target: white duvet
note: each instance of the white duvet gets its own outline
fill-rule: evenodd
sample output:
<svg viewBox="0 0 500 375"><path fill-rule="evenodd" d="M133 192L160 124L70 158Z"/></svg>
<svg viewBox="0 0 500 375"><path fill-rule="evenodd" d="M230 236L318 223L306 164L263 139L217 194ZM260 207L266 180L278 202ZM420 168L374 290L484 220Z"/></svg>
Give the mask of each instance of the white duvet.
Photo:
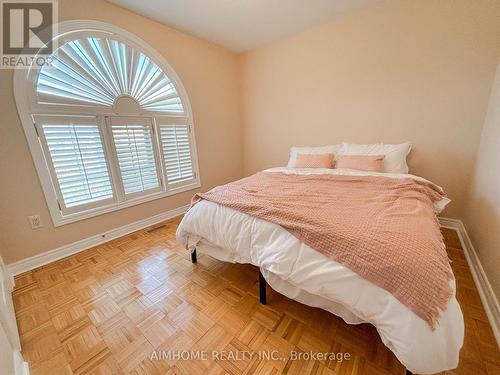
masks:
<svg viewBox="0 0 500 375"><path fill-rule="evenodd" d="M202 200L187 212L177 230L177 239L190 249L195 249L223 261L239 263L250 263L260 268L270 287L286 296L308 305L321 308L341 317L348 323L355 324L366 322L374 325L384 343L410 371L420 374L430 374L454 368L458 365L459 351L463 344L464 326L462 313L454 295L450 300L446 310L441 315L437 329L432 331L426 322L420 318L385 290L367 281L351 270L307 246L280 226L215 203ZM422 178L412 175L363 172L351 170L331 169L312 169L275 168L264 171L270 173L276 172L304 174L321 173L357 175L381 175L393 178ZM449 201L445 198L436 204L436 211L440 212ZM454 291L455 282L451 281Z"/></svg>

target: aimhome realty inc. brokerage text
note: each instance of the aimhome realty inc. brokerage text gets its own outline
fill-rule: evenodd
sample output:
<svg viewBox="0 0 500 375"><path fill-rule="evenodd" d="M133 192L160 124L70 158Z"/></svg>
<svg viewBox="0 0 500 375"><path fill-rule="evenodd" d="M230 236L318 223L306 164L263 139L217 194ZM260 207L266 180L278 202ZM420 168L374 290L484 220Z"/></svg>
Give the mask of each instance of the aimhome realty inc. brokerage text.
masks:
<svg viewBox="0 0 500 375"><path fill-rule="evenodd" d="M256 358L261 361L286 361L290 360L295 361L334 361L341 362L351 360L351 353L335 352L292 351L284 353L277 350L259 351L248 351L244 350L238 351L227 351L223 350L217 351L193 350L172 351L156 350L150 354L150 360L163 361L176 361L180 360L189 361L204 360L227 361L242 361L254 359Z"/></svg>

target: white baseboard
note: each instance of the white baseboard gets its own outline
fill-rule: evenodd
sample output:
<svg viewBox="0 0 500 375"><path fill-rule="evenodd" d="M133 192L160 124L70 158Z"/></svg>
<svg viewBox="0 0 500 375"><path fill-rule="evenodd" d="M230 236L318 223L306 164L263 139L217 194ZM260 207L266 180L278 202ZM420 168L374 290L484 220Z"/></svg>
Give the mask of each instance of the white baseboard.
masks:
<svg viewBox="0 0 500 375"><path fill-rule="evenodd" d="M477 254L463 223L461 220L445 218L440 218L440 223L442 227L453 229L457 231L460 240L471 272L489 321L496 339L498 345L500 346L500 305Z"/></svg>
<svg viewBox="0 0 500 375"><path fill-rule="evenodd" d="M112 240L166 220L179 216L185 213L190 206L186 205L178 208L167 211L157 215L128 224L118 228L107 231L67 245L27 258L21 260L7 265L7 271L13 276L26 272L79 252Z"/></svg>
<svg viewBox="0 0 500 375"><path fill-rule="evenodd" d="M14 361L14 367L15 375L28 375L30 374L29 370L29 366L27 362L23 360L22 354L17 350L16 349L13 353Z"/></svg>

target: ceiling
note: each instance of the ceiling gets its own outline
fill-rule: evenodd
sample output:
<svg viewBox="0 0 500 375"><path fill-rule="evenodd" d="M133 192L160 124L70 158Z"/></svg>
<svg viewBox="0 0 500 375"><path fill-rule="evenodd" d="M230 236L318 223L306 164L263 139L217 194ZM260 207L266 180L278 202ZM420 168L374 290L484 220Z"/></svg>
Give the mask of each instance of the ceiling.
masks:
<svg viewBox="0 0 500 375"><path fill-rule="evenodd" d="M140 0L107 0L113 3L185 32L189 33L218 44L236 52L246 51L283 37L289 36L311 27L325 23L340 15L374 5L382 0Z"/></svg>

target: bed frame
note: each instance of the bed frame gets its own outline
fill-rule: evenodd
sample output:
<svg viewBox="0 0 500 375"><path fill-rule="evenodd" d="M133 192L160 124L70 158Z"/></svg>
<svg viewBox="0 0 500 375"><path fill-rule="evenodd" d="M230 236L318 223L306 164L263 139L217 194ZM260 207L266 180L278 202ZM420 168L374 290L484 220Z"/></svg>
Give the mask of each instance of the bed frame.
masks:
<svg viewBox="0 0 500 375"><path fill-rule="evenodd" d="M259 282L259 300L261 304L266 305L267 303L267 283L260 270L259 268L258 278ZM196 247L191 253L191 260L193 264L198 262L197 261L197 256ZM413 373L408 370L406 370L406 375L413 375Z"/></svg>

